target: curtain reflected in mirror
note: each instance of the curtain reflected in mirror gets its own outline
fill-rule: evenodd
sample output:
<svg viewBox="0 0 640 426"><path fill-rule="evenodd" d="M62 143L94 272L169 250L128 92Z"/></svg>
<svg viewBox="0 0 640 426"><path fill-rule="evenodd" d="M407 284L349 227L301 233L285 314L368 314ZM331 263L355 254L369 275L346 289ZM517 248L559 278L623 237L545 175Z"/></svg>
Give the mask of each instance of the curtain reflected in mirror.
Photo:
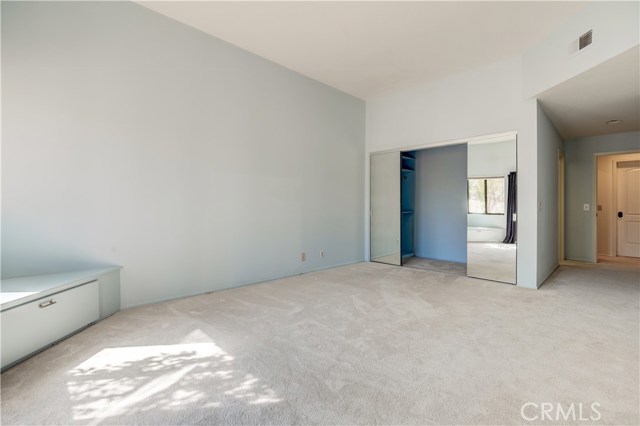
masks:
<svg viewBox="0 0 640 426"><path fill-rule="evenodd" d="M467 276L515 284L516 280L517 205L516 140L514 136L506 139L481 141L469 143L467 156L468 166L467 197Z"/></svg>

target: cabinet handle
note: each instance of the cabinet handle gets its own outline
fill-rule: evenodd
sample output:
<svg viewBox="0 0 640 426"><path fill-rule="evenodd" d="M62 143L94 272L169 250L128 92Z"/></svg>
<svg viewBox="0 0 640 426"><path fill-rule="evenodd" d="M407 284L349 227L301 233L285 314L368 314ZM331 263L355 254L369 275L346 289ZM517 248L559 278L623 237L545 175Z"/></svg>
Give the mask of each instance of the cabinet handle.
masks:
<svg viewBox="0 0 640 426"><path fill-rule="evenodd" d="M45 308L52 305L58 303L54 300L52 299L46 302L40 303L39 306L41 308Z"/></svg>

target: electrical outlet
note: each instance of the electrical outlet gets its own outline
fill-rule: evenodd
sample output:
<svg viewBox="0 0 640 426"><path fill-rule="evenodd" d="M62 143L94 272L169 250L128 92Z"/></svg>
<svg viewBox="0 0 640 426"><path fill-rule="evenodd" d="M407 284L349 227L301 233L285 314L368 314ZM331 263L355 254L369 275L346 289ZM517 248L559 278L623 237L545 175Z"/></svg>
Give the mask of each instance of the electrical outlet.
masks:
<svg viewBox="0 0 640 426"><path fill-rule="evenodd" d="M588 203L584 203L583 206L583 210L586 211L590 211L590 204Z"/></svg>
<svg viewBox="0 0 640 426"><path fill-rule="evenodd" d="M301 261L306 261L306 253L302 252L300 256Z"/></svg>
<svg viewBox="0 0 640 426"><path fill-rule="evenodd" d="M323 258L324 258L325 254L325 253L324 251L320 251L320 257Z"/></svg>

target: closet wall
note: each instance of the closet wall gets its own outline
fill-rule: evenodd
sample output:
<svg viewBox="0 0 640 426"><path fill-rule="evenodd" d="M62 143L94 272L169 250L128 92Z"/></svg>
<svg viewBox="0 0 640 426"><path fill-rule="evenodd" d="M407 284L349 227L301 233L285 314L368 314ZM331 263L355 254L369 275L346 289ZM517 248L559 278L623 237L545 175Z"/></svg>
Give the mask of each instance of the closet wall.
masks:
<svg viewBox="0 0 640 426"><path fill-rule="evenodd" d="M467 144L460 144L416 151L416 183L415 206L415 255L419 257L458 262L466 262L467 245Z"/></svg>

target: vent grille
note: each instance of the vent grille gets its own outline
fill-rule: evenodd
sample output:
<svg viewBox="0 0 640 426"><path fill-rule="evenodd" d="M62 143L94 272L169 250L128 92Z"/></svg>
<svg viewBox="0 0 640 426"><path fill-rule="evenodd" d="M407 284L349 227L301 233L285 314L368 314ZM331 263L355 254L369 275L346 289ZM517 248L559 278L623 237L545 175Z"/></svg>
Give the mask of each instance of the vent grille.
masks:
<svg viewBox="0 0 640 426"><path fill-rule="evenodd" d="M592 43L592 30L589 30L588 32L582 35L579 39L579 50L583 49Z"/></svg>

